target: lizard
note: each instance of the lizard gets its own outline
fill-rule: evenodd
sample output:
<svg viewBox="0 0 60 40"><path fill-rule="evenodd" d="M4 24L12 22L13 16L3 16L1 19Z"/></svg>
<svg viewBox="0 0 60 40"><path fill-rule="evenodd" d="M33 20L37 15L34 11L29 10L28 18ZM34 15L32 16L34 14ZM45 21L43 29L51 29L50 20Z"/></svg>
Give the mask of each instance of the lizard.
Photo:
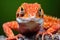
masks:
<svg viewBox="0 0 60 40"><path fill-rule="evenodd" d="M3 29L7 37L8 37L7 40L15 39L18 40L18 37L24 37L25 35L29 35L30 37L30 34L34 35L35 33L36 37L36 38L40 35L42 35L42 40L43 38L44 40L43 36L46 34L50 34L52 36L54 32L60 29L60 19L58 19L54 17L49 16L44 14L44 12L40 4L36 3L24 3L20 6L19 7L16 12L16 21L12 21L4 23L3 25ZM15 30L19 32L19 34L15 35L14 34L12 30ZM45 29L46 29L46 30L45 31Z"/></svg>

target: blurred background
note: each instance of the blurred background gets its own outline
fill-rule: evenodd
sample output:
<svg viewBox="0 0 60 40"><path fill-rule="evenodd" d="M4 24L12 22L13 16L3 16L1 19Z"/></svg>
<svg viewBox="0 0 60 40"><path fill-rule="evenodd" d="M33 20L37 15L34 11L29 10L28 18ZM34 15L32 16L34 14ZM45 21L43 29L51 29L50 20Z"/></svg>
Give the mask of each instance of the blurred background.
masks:
<svg viewBox="0 0 60 40"><path fill-rule="evenodd" d="M11 21L15 20L16 16L16 12L18 8L21 4L25 2L29 3L33 3L37 2L37 3L41 4L42 7L45 13L45 14L49 15L60 18L60 0L0 0L0 35L5 35L3 30L2 27L3 23L10 21Z"/></svg>

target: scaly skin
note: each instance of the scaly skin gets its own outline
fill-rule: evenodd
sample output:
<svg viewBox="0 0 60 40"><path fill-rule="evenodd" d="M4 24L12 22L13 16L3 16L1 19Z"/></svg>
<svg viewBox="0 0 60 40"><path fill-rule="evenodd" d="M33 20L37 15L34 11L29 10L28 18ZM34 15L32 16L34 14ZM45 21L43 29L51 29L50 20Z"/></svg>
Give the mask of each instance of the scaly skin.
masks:
<svg viewBox="0 0 60 40"><path fill-rule="evenodd" d="M11 22L8 22L3 24L3 29L7 37L8 37L7 40L15 39L18 40L18 37L23 37L24 35L22 35L22 34L26 34L26 32L28 30L28 32L27 33L31 32L31 33L34 32L37 33L36 38L41 34L42 35L42 40L44 39L43 37L44 37L45 34L50 34L52 36L52 35L54 32L60 29L60 19L54 18L54 17L48 16L44 14L43 9L41 8L41 5L37 3L34 3L34 4L28 4L28 3L24 3L19 7L16 13L16 19L17 21L11 21ZM18 35L14 35L14 33L12 32L12 29L17 31L20 32ZM40 27L44 28L43 30L45 29L48 29L46 31L39 31L40 30ZM43 21L39 19L43 19ZM19 20L18 18L20 18ZM23 21L24 19L25 21ZM25 25L27 25L27 27ZM30 25L32 25L31 27ZM37 21L36 21L37 18ZM21 24L21 23L23 23ZM24 24L24 23L26 23ZM42 24L40 25L40 24ZM22 19L22 20L21 19ZM26 20L25 20L26 19ZM34 23L35 23L35 24ZM39 25L38 25L39 24ZM37 25L37 26L36 25ZM36 27L35 26L36 26ZM29 30L28 29L29 29ZM21 34L20 34L21 33Z"/></svg>

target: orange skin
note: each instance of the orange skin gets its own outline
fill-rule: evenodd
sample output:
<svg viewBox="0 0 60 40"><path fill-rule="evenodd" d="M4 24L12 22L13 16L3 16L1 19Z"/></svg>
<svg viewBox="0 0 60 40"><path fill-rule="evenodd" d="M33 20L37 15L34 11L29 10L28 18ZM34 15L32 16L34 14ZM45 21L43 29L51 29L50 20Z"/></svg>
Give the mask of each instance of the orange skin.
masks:
<svg viewBox="0 0 60 40"><path fill-rule="evenodd" d="M34 32L34 31L37 32L36 39L39 35L42 34L42 40L44 40L44 36L45 34L50 34L52 36L53 33L56 31L60 29L60 19L54 18L54 17L48 16L44 14L43 9L41 8L41 5L37 3L34 3L34 4L23 3L18 9L16 13L16 18L19 17L26 19L27 18L31 17L31 18L33 17L34 18L34 15L36 18L43 18L44 19L43 25L42 26L43 28L48 29L45 31L43 32L38 31L40 28L37 26L36 28L34 27L31 28L31 30L29 31ZM8 22L3 24L3 29L7 37L8 37L7 40L15 39L18 40L18 37L23 37L24 35L21 35L26 33L26 29L23 29L27 27L22 26L21 27L19 26L19 23L17 21L11 21L11 22ZM12 29L18 31L22 34L14 35L14 33L12 32ZM18 13L20 13L21 12L21 7L24 9L24 12L25 12L23 17L20 14L18 15ZM40 17L38 13L38 10L41 9L41 14L40 14ZM19 29L19 27L21 28ZM33 31L33 29L35 30ZM22 29L20 30L20 29ZM35 29L34 28L35 28Z"/></svg>

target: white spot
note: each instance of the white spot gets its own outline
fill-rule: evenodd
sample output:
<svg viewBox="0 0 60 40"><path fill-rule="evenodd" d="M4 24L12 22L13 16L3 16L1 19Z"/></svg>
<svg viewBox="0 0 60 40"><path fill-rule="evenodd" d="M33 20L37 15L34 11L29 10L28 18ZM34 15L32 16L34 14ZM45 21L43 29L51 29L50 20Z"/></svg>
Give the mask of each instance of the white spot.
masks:
<svg viewBox="0 0 60 40"><path fill-rule="evenodd" d="M16 19L18 23L22 23L22 20L20 18L16 18Z"/></svg>
<svg viewBox="0 0 60 40"><path fill-rule="evenodd" d="M23 23L30 22L28 20L20 18L16 18L17 22L19 23Z"/></svg>
<svg viewBox="0 0 60 40"><path fill-rule="evenodd" d="M0 40L6 40L6 37L2 35L0 35Z"/></svg>
<svg viewBox="0 0 60 40"><path fill-rule="evenodd" d="M40 18L38 22L40 25L41 26L42 26L44 22L43 18Z"/></svg>

